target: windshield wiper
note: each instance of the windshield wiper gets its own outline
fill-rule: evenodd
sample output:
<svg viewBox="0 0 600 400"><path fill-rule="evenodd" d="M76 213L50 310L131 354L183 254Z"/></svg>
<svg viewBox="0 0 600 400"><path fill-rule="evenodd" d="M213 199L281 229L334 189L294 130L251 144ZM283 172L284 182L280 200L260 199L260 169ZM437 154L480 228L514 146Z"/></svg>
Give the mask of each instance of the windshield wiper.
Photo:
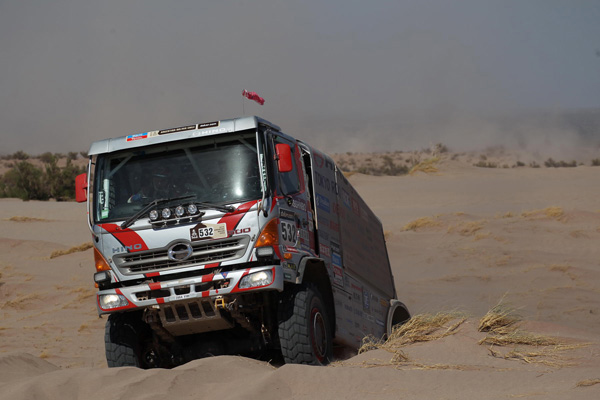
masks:
<svg viewBox="0 0 600 400"><path fill-rule="evenodd" d="M200 209L205 209L210 208L214 209L218 211L228 212L232 212L236 209L232 206L226 205L218 205L210 203L204 202L194 202L195 205Z"/></svg>
<svg viewBox="0 0 600 400"><path fill-rule="evenodd" d="M188 199L197 197L195 195L189 195L185 196L163 199L156 199L149 203L136 213L121 224L121 228L124 229L130 226L138 219L144 214L149 211L154 207L159 205L173 201L182 200Z"/></svg>

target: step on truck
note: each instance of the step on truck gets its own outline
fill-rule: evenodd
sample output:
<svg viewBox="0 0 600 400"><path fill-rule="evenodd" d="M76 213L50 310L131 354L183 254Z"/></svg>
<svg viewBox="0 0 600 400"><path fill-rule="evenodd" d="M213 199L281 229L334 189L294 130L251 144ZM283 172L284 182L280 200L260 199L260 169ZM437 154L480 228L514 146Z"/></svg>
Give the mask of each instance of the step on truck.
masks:
<svg viewBox="0 0 600 400"><path fill-rule="evenodd" d="M286 134L276 125L254 116L196 124L97 141L90 146L88 173L76 177L76 201L87 202L89 226L92 232L98 314L108 316L105 329L106 356L109 367L129 366L170 368L207 355L236 354L255 356L277 351L285 362L322 365L332 361L334 348L357 348L368 334L380 338L391 332L392 326L410 319L408 310L397 298L381 223L328 155Z"/></svg>

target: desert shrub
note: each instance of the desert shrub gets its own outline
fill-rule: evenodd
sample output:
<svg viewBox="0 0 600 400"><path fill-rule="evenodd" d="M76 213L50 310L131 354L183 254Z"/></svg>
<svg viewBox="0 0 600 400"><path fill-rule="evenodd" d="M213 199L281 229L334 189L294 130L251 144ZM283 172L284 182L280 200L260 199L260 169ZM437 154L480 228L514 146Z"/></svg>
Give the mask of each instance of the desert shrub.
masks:
<svg viewBox="0 0 600 400"><path fill-rule="evenodd" d="M37 157L43 162L46 163L50 163L55 162L55 156L50 152L46 152L42 154Z"/></svg>
<svg viewBox="0 0 600 400"><path fill-rule="evenodd" d="M82 157L83 158L88 158L88 152L86 151L80 151L79 153Z"/></svg>
<svg viewBox="0 0 600 400"><path fill-rule="evenodd" d="M526 164L520 161L517 161L516 166L519 167L524 167L525 165Z"/></svg>
<svg viewBox="0 0 600 400"><path fill-rule="evenodd" d="M0 184L0 197L16 197L25 200L46 200L50 197L44 187L43 170L26 161L20 161L10 170L1 177Z"/></svg>
<svg viewBox="0 0 600 400"><path fill-rule="evenodd" d="M596 158L591 161L591 166L600 166L600 158Z"/></svg>
<svg viewBox="0 0 600 400"><path fill-rule="evenodd" d="M551 158L550 158L544 162L544 165L549 168L552 167L556 168L561 167L576 167L578 163L574 160L570 162L560 161L556 161Z"/></svg>
<svg viewBox="0 0 600 400"><path fill-rule="evenodd" d="M540 165L538 164L534 161L532 162L528 165L532 168L540 168Z"/></svg>
<svg viewBox="0 0 600 400"><path fill-rule="evenodd" d="M49 153L45 153L39 157L44 161L44 170L24 160L15 164L13 168L0 177L0 197L12 197L19 198L23 200L48 200L50 197L58 200L66 200L74 198L75 186L75 177L85 171L85 167L78 167L73 165L70 159L67 159L67 163L65 167L61 168L57 166L58 157Z"/></svg>
<svg viewBox="0 0 600 400"><path fill-rule="evenodd" d="M438 143L434 145L434 152L438 154L447 153L449 152L449 150L447 146L441 143Z"/></svg>
<svg viewBox="0 0 600 400"><path fill-rule="evenodd" d="M26 160L30 158L29 154L26 153L20 150L7 157L9 158L6 159L19 160Z"/></svg>
<svg viewBox="0 0 600 400"><path fill-rule="evenodd" d="M479 161L478 163L474 164L473 165L477 167L488 168L497 168L497 164L493 163L494 162Z"/></svg>

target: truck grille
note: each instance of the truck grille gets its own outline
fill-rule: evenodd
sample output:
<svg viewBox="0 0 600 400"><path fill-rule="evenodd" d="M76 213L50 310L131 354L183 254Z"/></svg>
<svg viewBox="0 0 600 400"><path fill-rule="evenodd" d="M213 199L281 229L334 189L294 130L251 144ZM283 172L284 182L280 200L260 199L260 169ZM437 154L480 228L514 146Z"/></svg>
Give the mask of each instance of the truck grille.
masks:
<svg viewBox="0 0 600 400"><path fill-rule="evenodd" d="M162 271L170 269L201 265L201 264L223 262L239 258L243 256L247 248L250 241L250 236L234 236L236 237L191 243L192 247L192 255L184 261L174 261L168 257L168 247L119 255L112 257L115 264L122 274L136 274Z"/></svg>

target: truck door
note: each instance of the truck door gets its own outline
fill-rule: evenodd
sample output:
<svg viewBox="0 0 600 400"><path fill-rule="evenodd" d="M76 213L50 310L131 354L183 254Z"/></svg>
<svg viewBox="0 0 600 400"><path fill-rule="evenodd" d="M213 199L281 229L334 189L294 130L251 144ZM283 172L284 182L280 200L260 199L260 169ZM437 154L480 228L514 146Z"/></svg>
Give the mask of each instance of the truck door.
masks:
<svg viewBox="0 0 600 400"><path fill-rule="evenodd" d="M307 254L314 255L314 237L312 230L312 211L309 192L307 188L304 167L301 157L300 149L295 142L278 135L273 135L274 154L278 154L278 145L288 145L292 155L291 169L284 173L277 168L277 190L276 197L279 210L281 244L284 252L292 254L292 259L285 264L291 269L296 269L301 257Z"/></svg>

